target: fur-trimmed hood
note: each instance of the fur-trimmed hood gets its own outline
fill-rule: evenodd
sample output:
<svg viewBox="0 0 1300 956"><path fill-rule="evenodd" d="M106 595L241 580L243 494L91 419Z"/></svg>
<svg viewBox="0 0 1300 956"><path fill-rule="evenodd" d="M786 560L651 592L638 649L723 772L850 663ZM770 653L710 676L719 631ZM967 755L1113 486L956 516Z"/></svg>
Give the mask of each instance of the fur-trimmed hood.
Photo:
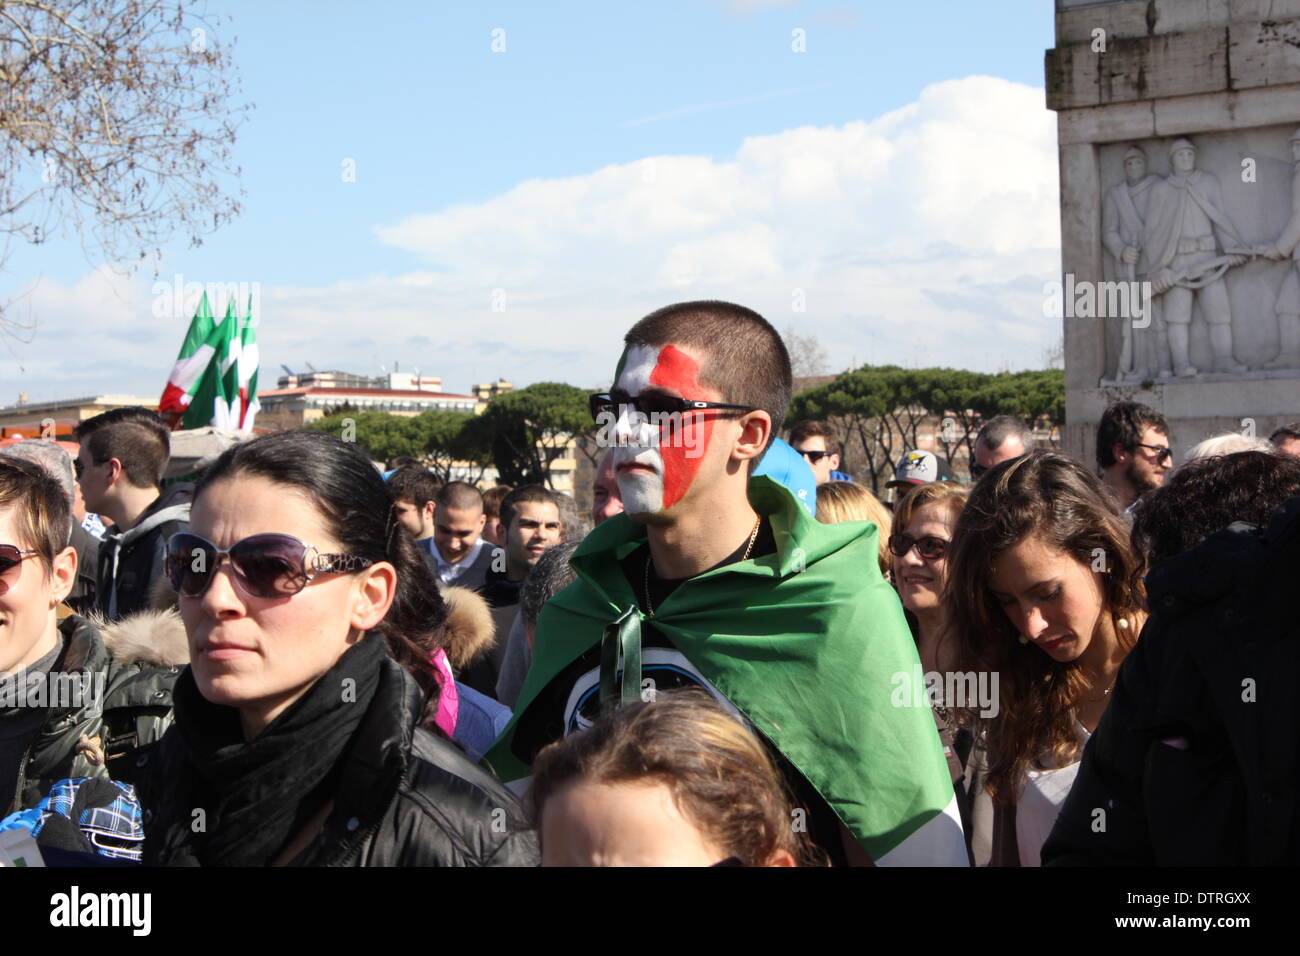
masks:
<svg viewBox="0 0 1300 956"><path fill-rule="evenodd" d="M188 640L181 617L175 610L144 610L115 622L110 623L93 616L87 619L100 630L105 646L116 661L124 665L135 663L168 667L185 666L190 660Z"/></svg>
<svg viewBox="0 0 1300 956"><path fill-rule="evenodd" d="M492 649L496 642L495 625L488 602L476 592L467 588L450 585L442 588L442 596L447 608L447 617L444 625L443 642L450 663L458 673L478 658Z"/></svg>

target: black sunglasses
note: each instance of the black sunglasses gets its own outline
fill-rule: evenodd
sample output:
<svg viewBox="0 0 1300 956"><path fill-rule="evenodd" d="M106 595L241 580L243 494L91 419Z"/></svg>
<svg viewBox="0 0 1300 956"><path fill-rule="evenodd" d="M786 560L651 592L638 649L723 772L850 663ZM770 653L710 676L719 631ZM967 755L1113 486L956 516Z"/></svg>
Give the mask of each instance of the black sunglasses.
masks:
<svg viewBox="0 0 1300 956"><path fill-rule="evenodd" d="M1166 446L1158 446L1141 443L1135 443L1135 447L1147 448L1157 452L1157 464L1162 464L1172 457L1172 449Z"/></svg>
<svg viewBox="0 0 1300 956"><path fill-rule="evenodd" d="M823 458L836 453L829 450L802 450L796 449L797 453L806 458L810 463L815 464Z"/></svg>
<svg viewBox="0 0 1300 956"><path fill-rule="evenodd" d="M230 558L235 582L250 596L267 599L288 597L301 591L319 573L352 573L369 567L374 561L354 555L321 552L293 536L275 533L256 534L241 540L226 550L218 549L211 541L191 532L178 532L169 539L164 570L178 594L193 597L206 593L224 558Z"/></svg>
<svg viewBox="0 0 1300 956"><path fill-rule="evenodd" d="M924 536L919 539L915 539L905 534L891 534L888 540L888 549L897 557L904 557L914 546L922 558L929 560L937 560L943 558L946 553L948 542L943 539L933 536Z"/></svg>
<svg viewBox="0 0 1300 956"><path fill-rule="evenodd" d="M39 553L36 549L22 549L12 544L0 544L0 578L4 577L7 573L19 566L26 557Z"/></svg>
<svg viewBox="0 0 1300 956"><path fill-rule="evenodd" d="M589 409L593 419L598 422L611 417L617 419L622 408L630 406L648 419L700 410L715 409L728 409L746 412L755 411L755 407L692 400L658 393L630 396L619 393L601 393L589 396Z"/></svg>

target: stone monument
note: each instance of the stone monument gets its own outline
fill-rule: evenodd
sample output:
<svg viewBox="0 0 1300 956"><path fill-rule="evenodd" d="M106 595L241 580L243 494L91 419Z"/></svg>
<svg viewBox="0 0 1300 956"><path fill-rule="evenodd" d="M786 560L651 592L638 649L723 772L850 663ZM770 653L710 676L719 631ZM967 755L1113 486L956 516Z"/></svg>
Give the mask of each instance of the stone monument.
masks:
<svg viewBox="0 0 1300 956"><path fill-rule="evenodd" d="M1231 430L1266 437L1276 426L1300 419L1300 0L1056 0L1056 45L1046 56L1047 105L1057 112L1061 196L1066 402L1065 449L1093 463L1096 425L1106 405L1125 398L1150 404L1170 420L1176 462L1203 437Z"/></svg>

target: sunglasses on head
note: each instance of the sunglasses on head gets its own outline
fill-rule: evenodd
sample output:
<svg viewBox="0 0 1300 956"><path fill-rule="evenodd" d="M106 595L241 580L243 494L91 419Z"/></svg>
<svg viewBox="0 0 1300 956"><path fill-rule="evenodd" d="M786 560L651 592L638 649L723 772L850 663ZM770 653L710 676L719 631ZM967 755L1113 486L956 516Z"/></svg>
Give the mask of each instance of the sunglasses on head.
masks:
<svg viewBox="0 0 1300 956"><path fill-rule="evenodd" d="M0 544L0 579L19 566L26 557L39 553L36 549L22 549L15 545L7 544Z"/></svg>
<svg viewBox="0 0 1300 956"><path fill-rule="evenodd" d="M757 410L748 406L692 400L660 393L651 393L635 396L615 392L595 394L589 397L589 411L596 422L612 417L616 419L621 415L621 409L630 406L648 419L656 415L662 417L673 414L682 414L693 411L711 409L727 409L747 412Z"/></svg>
<svg viewBox="0 0 1300 956"><path fill-rule="evenodd" d="M944 539L933 536L924 536L919 539L915 539L905 534L891 534L888 540L889 551L897 557L903 557L915 547L922 558L929 560L937 560L944 557L948 543Z"/></svg>
<svg viewBox="0 0 1300 956"><path fill-rule="evenodd" d="M208 590L223 560L229 558L236 584L249 596L267 599L288 597L301 591L318 573L352 573L369 567L374 561L354 555L321 552L291 535L272 533L256 534L240 540L226 550L218 549L211 541L191 532L178 532L169 539L164 570L178 594L191 597L201 596Z"/></svg>

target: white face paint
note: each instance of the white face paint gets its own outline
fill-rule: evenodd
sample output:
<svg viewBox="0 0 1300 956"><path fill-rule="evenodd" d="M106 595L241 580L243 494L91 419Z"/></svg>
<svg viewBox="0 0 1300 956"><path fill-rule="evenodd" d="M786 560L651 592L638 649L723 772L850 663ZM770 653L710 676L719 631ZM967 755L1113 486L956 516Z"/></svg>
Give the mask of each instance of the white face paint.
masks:
<svg viewBox="0 0 1300 956"><path fill-rule="evenodd" d="M632 407L623 407L613 433L618 444L612 450L612 461L625 512L632 516L658 513L663 509L664 489L664 462L658 447L659 429ZM635 345L628 348L623 369L614 388L630 396L637 396L650 387L650 377L658 361L659 349L644 345Z"/></svg>

